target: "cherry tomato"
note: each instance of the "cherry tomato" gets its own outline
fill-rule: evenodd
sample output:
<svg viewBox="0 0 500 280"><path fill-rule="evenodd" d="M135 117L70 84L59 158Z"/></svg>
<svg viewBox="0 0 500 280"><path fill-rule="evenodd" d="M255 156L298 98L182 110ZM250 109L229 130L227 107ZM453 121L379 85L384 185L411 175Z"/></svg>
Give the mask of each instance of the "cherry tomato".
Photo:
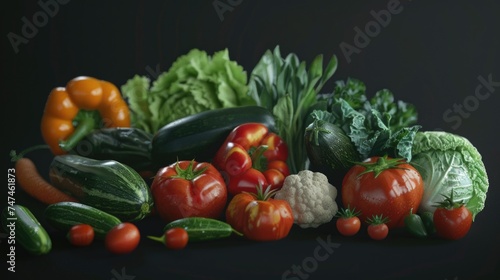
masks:
<svg viewBox="0 0 500 280"><path fill-rule="evenodd" d="M294 221L291 208L287 201L270 198L274 192L269 192L270 188L263 192L261 186L257 186L257 194L244 192L235 195L228 205L226 212L226 221L237 231L242 233L248 239L259 241L265 241L278 240L287 236L293 225Z"/></svg>
<svg viewBox="0 0 500 280"><path fill-rule="evenodd" d="M119 224L111 229L105 236L105 246L108 251L115 254L126 254L131 252L136 249L140 241L140 232L138 228L133 224L128 222L124 222Z"/></svg>
<svg viewBox="0 0 500 280"><path fill-rule="evenodd" d="M336 226L338 230L342 235L346 236L350 236L354 235L359 232L361 225L360 219L357 217L352 217L350 218L339 218L336 222Z"/></svg>
<svg viewBox="0 0 500 280"><path fill-rule="evenodd" d="M461 203L453 202L453 196L444 198L445 199L435 211L433 217L434 224L436 231L437 235L441 237L446 239L455 240L463 238L469 231L471 227L472 223L472 213L465 205Z"/></svg>
<svg viewBox="0 0 500 280"><path fill-rule="evenodd" d="M168 222L179 219L192 216L211 218L218 218L223 215L227 200L227 188L224 179L218 170L212 164L205 162L199 163L195 161L179 161L171 165L160 169L157 173L152 183L151 189L156 207L156 211L162 219Z"/></svg>
<svg viewBox="0 0 500 280"><path fill-rule="evenodd" d="M177 250L179 250L185 248L188 243L188 235L187 231L183 228L171 228L165 232L165 246L170 249Z"/></svg>
<svg viewBox="0 0 500 280"><path fill-rule="evenodd" d="M379 224L377 225L369 225L367 229L368 234L372 239L377 240L382 240L386 238L389 230L387 225L385 224Z"/></svg>
<svg viewBox="0 0 500 280"><path fill-rule="evenodd" d="M67 235L67 237L69 241L72 245L79 246L87 246L91 244L93 242L95 234L93 227L87 224L79 224L71 227Z"/></svg>
<svg viewBox="0 0 500 280"><path fill-rule="evenodd" d="M339 217L336 222L336 225L337 229L342 235L347 236L352 236L358 233L360 229L361 225L361 220L357 217L360 213L349 208L345 208L347 209L340 209L337 215Z"/></svg>
<svg viewBox="0 0 500 280"><path fill-rule="evenodd" d="M369 237L375 240L382 240L386 238L388 236L389 228L387 225L388 219L383 217L382 215L375 215L373 216L367 220L368 226L367 230Z"/></svg>
<svg viewBox="0 0 500 280"><path fill-rule="evenodd" d="M371 216L381 214L390 220L387 224L388 228L400 227L404 226L404 219L411 210L413 214L420 205L424 190L422 178L418 171L412 166L402 159L394 159L387 157L371 157L364 161L353 166L347 173L343 179L341 194L343 204L354 207L361 212L360 219L365 220Z"/></svg>

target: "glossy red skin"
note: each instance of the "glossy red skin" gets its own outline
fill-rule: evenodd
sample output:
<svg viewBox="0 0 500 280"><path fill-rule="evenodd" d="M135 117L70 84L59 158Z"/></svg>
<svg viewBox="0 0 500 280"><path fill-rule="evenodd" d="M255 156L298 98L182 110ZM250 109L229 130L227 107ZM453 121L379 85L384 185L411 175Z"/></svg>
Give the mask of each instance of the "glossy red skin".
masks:
<svg viewBox="0 0 500 280"><path fill-rule="evenodd" d="M276 200L271 198L265 201L261 200L257 200L254 196L248 193L240 193L233 197L226 211L226 221L236 230L242 233L246 238L257 241L270 241L282 239L288 235L293 225L294 221L290 205L285 200Z"/></svg>
<svg viewBox="0 0 500 280"><path fill-rule="evenodd" d="M459 206L461 207L451 209L441 208L437 208L434 213L433 219L436 230L437 235L443 238L453 240L457 240L462 238L466 236L470 229L473 221L472 218L472 213L464 206Z"/></svg>
<svg viewBox="0 0 500 280"><path fill-rule="evenodd" d="M249 182L261 183L264 187L270 185L272 189L277 189L281 187L284 181L285 177L289 175L289 171L285 161L288 157L288 148L285 142L276 134L268 131L268 129L265 125L258 123L246 123L237 127L229 134L224 143L216 154L213 162L215 167L222 172L223 172L226 178L226 183L229 187L229 194L235 195L244 191L256 193L256 188L247 186ZM268 148L263 152L263 156L268 160L266 168L256 167L248 151L258 147L265 144ZM250 178L249 174L255 174L255 178ZM256 171L247 172L252 168ZM240 178L244 181L239 182ZM256 174L258 172L263 174Z"/></svg>
<svg viewBox="0 0 500 280"><path fill-rule="evenodd" d="M191 161L180 161L160 169L157 173L152 183L151 188L155 204L156 212L163 220L169 222L180 218L198 216L196 217L218 218L223 214L225 206L227 202L227 188L224 180L221 174L214 166L209 163L192 161L193 167L194 172L206 169L203 173L191 179L177 178L178 174L175 167L178 163L181 169L187 169Z"/></svg>
<svg viewBox="0 0 500 280"><path fill-rule="evenodd" d="M93 241L94 240L95 234L93 227L87 224L79 224L71 227L68 233L67 237L70 243L75 246L89 246Z"/></svg>
<svg viewBox="0 0 500 280"><path fill-rule="evenodd" d="M288 150L287 146L280 136L279 138L277 134L270 132L269 132L260 143L260 145L267 145L268 149L264 152L264 156L269 160L286 161L288 157Z"/></svg>
<svg viewBox="0 0 500 280"><path fill-rule="evenodd" d="M385 239L388 235L389 229L387 225L385 224L372 224L368 226L367 230L369 237L375 240L381 240Z"/></svg>
<svg viewBox="0 0 500 280"><path fill-rule="evenodd" d="M188 242L188 235L187 231L183 228L171 228L165 232L165 246L169 249L175 250L179 250L184 248L187 246Z"/></svg>
<svg viewBox="0 0 500 280"><path fill-rule="evenodd" d="M126 254L130 253L135 250L138 245L140 241L140 232L138 228L133 224L128 222L123 223L119 224L113 228L106 234L104 242L107 250L112 253L117 254Z"/></svg>
<svg viewBox="0 0 500 280"><path fill-rule="evenodd" d="M257 186L261 186L265 187L269 184L267 180L263 173L255 169L251 168L242 174L235 176L231 176L228 178L228 182L227 186L229 194L233 195L233 196L238 194L242 192L257 193Z"/></svg>
<svg viewBox="0 0 500 280"><path fill-rule="evenodd" d="M359 218L357 217L351 217L347 218L341 218L337 219L336 224L337 230L344 236L352 236L358 233L361 227L361 223Z"/></svg>
<svg viewBox="0 0 500 280"><path fill-rule="evenodd" d="M392 169L384 170L376 179L373 172L368 173L358 176L361 172L365 171L365 167L358 165L353 166L344 177L341 190L343 205L352 207L361 212L359 218L363 221L375 215L382 215L390 220L386 223L389 228L401 227L404 226L404 218L409 212L416 213L421 201L423 194L423 181L418 171L409 164L404 163L397 166L406 169ZM376 162L379 157L371 157L364 162Z"/></svg>

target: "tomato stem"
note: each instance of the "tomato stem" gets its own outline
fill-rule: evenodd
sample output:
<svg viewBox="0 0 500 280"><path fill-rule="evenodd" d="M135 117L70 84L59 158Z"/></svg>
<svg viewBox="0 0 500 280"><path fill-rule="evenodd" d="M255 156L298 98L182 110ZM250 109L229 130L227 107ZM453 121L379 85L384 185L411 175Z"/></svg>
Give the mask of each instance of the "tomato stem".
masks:
<svg viewBox="0 0 500 280"><path fill-rule="evenodd" d="M179 162L177 162L175 168L177 175L171 177L174 178L180 178L191 181L192 180L205 172L208 167L209 166L206 166L198 171L194 171L193 167L194 163L193 159L185 169L182 169L179 164Z"/></svg>
<svg viewBox="0 0 500 280"><path fill-rule="evenodd" d="M263 192L263 186L259 183L260 184L256 186L256 193L248 193L251 195L255 197L256 199L257 200L266 201L276 194L276 191L277 193L278 189L271 190L271 185L268 185L266 189ZM247 193L249 192L244 192Z"/></svg>
<svg viewBox="0 0 500 280"><path fill-rule="evenodd" d="M390 158L386 155L382 157L381 157L375 162L371 163L363 162L358 162L355 164L365 167L365 171L361 172L358 176L358 177L368 173L373 172L374 173L374 177L376 178L384 171L390 169L395 169L408 170L408 168L400 167L398 166L401 164L407 163L406 162L404 158Z"/></svg>
<svg viewBox="0 0 500 280"><path fill-rule="evenodd" d="M388 217L384 217L383 215L373 215L373 216L367 219L366 222L368 224L372 225L376 225L385 224L389 222L389 221Z"/></svg>

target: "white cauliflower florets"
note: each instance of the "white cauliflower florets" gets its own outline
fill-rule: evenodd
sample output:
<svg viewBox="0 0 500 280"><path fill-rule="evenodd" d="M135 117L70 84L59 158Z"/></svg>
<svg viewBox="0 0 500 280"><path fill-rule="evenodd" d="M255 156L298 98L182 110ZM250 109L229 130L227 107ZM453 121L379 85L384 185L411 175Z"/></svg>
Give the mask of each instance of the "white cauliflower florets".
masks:
<svg viewBox="0 0 500 280"><path fill-rule="evenodd" d="M306 228L311 227L315 228L322 224L330 222L338 211L338 207L335 200L337 195L337 189L328 182L328 178L323 174L318 172L313 172L309 170L304 170L294 174L287 176L282 187L275 195L275 199L279 199L287 201L291 206L294 218L294 222L302 228Z"/></svg>

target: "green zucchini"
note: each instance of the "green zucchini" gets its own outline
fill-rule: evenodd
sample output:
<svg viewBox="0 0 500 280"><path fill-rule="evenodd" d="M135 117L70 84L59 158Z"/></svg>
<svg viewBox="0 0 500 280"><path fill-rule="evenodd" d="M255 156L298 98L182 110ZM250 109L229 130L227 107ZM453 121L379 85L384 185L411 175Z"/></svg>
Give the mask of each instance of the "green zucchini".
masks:
<svg viewBox="0 0 500 280"><path fill-rule="evenodd" d="M117 217L123 221L133 221L140 220L149 215L153 208L153 199L149 187L141 176L134 170L130 167L115 160L97 160L75 155L68 154L55 156L49 168L49 176L51 181L54 186L68 193L77 199L81 203L94 207Z"/></svg>
<svg viewBox="0 0 500 280"><path fill-rule="evenodd" d="M276 131L276 126L274 117L268 109L258 106L243 106L239 107L224 108L206 111L183 118L170 123L159 129L153 137L152 144L152 154L153 162L157 168L172 164L178 160L195 160L201 162L210 162L219 148L223 143L228 134L237 126L244 123L253 122L261 123L265 125L272 131Z"/></svg>
<svg viewBox="0 0 500 280"><path fill-rule="evenodd" d="M172 228L178 227L183 228L187 231L190 242L204 241L217 239L229 237L233 233L241 236L242 234L232 228L229 224L219 220L209 218L199 217L188 217L173 221L167 224L164 228L164 232Z"/></svg>
<svg viewBox="0 0 500 280"><path fill-rule="evenodd" d="M151 143L153 135L140 129L132 127L116 127L112 128L105 128L97 129L87 135L81 140L77 144L70 152L70 153L94 159L103 160L115 160L127 165L137 171L151 171Z"/></svg>
<svg viewBox="0 0 500 280"><path fill-rule="evenodd" d="M14 236L16 239L8 239L7 243L12 245L19 244L29 252L35 255L41 255L49 253L52 248L52 242L50 237L45 229L33 214L27 207L17 204L15 205L5 207L2 213L2 225L5 232L10 236Z"/></svg>
<svg viewBox="0 0 500 280"><path fill-rule="evenodd" d="M312 169L316 168L324 173L333 181L341 181L346 173L355 163L360 161L359 154L348 136L344 133L342 129L336 125L316 118L306 129L305 134L305 146L308 157L311 163Z"/></svg>
<svg viewBox="0 0 500 280"><path fill-rule="evenodd" d="M80 224L87 224L93 227L96 238L103 239L108 231L117 225L121 223L121 220L115 216L88 205L75 202L60 202L47 206L44 212L44 218L50 225L59 230L64 231L68 231L72 226Z"/></svg>

